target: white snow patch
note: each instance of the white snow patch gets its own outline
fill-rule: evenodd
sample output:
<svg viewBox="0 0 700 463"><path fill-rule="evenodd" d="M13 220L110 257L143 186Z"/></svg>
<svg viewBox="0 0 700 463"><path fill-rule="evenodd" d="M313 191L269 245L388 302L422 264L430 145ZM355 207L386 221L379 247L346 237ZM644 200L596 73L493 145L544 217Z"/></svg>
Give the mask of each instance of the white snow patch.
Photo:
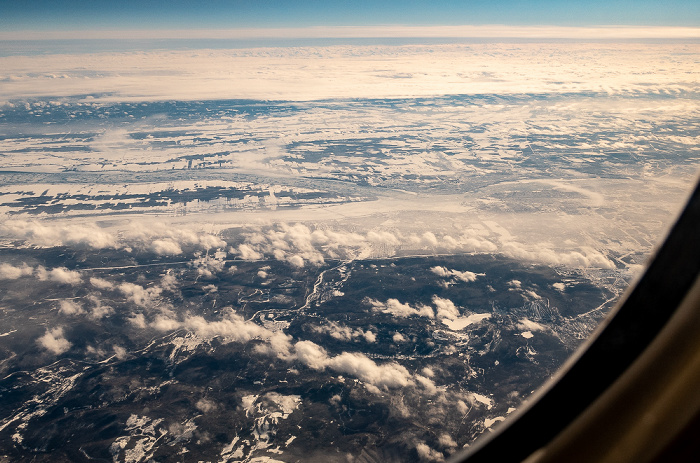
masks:
<svg viewBox="0 0 700 463"><path fill-rule="evenodd" d="M492 427L495 423L506 420L505 419L505 417L499 416L498 417L492 418L488 418L484 420L484 424L486 428Z"/></svg>

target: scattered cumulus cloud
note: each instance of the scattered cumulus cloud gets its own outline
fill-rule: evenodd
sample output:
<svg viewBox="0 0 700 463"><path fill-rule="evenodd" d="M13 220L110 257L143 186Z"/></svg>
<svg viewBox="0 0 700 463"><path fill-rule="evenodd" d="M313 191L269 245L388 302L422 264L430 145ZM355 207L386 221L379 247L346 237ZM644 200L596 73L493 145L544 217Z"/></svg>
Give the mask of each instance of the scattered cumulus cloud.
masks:
<svg viewBox="0 0 700 463"><path fill-rule="evenodd" d="M50 330L47 330L45 334L38 339L39 345L51 352L57 355L67 352L71 348L71 344L64 336L63 327L57 327Z"/></svg>
<svg viewBox="0 0 700 463"><path fill-rule="evenodd" d="M564 292L566 288L566 284L562 282L559 282L552 284L552 287L561 292Z"/></svg>
<svg viewBox="0 0 700 463"><path fill-rule="evenodd" d="M143 286L127 282L125 282L118 285L117 289L128 298L127 299L139 306L144 307L152 305L155 298L159 297L162 291L162 288L158 286L154 286L149 288L144 288Z"/></svg>
<svg viewBox="0 0 700 463"><path fill-rule="evenodd" d="M414 306L402 303L398 300L393 298L388 299L386 302L381 302L377 300L367 298L364 302L372 306L372 310L385 313L390 314L396 317L405 318L415 316L434 318L435 314L433 310L430 306L422 305Z"/></svg>
<svg viewBox="0 0 700 463"><path fill-rule="evenodd" d="M22 277L32 275L34 269L26 264L22 264L19 268L7 263L2 263L0 266L0 279L10 280L14 280Z"/></svg>
<svg viewBox="0 0 700 463"><path fill-rule="evenodd" d="M433 449L424 442L420 442L416 444L416 450L418 454L421 461L436 462L444 462L444 455L440 452L434 449Z"/></svg>
<svg viewBox="0 0 700 463"><path fill-rule="evenodd" d="M117 247L117 239L113 234L100 228L94 224L80 224L62 225L54 223L46 224L36 220L9 219L0 224L0 231L17 239L23 239L34 245L47 247L64 245L68 246L85 247L96 249L113 248Z"/></svg>
<svg viewBox="0 0 700 463"><path fill-rule="evenodd" d="M82 283L82 278L80 272L71 270L64 267L55 268L48 270L42 266L36 267L36 277L41 281L52 281L65 284L74 285L74 286Z"/></svg>
<svg viewBox="0 0 700 463"><path fill-rule="evenodd" d="M59 302L59 312L65 315L76 315L85 313L85 311L82 306L82 305L77 302L73 300L63 300Z"/></svg>
<svg viewBox="0 0 700 463"><path fill-rule="evenodd" d="M89 281L91 285L98 289L105 290L109 290L114 289L115 285L111 282L107 280L97 277L91 277Z"/></svg>
<svg viewBox="0 0 700 463"><path fill-rule="evenodd" d="M363 339L367 342L372 343L376 341L376 334L370 331L365 331L360 328L351 328L333 321L331 321L319 326L314 326L310 329L317 333L325 333L337 340L349 342L354 340Z"/></svg>

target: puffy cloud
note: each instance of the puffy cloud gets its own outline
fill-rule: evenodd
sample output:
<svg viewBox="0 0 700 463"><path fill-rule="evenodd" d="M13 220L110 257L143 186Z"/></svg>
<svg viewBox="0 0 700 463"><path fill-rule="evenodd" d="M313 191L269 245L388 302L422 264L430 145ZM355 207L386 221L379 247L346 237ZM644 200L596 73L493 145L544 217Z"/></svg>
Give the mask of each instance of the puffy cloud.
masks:
<svg viewBox="0 0 700 463"><path fill-rule="evenodd" d="M153 299L161 295L162 288L155 286L147 289L139 285L127 282L118 285L118 290L124 294L127 298L129 300L133 302L137 305L143 307L149 306L153 303Z"/></svg>
<svg viewBox="0 0 700 463"><path fill-rule="evenodd" d="M52 281L65 284L76 285L82 283L82 278L80 272L67 269L68 268L62 267L54 268L50 270L46 270L42 265L36 268L36 275L39 280L44 281Z"/></svg>
<svg viewBox="0 0 700 463"><path fill-rule="evenodd" d="M359 328L353 329L347 326L345 326L333 321L332 321L320 326L314 326L310 329L317 333L325 333L338 340L343 341L350 341L362 338L367 342L372 343L376 341L376 335L370 331L365 331Z"/></svg>
<svg viewBox="0 0 700 463"><path fill-rule="evenodd" d="M303 267L305 263L304 259L300 256L298 255L294 255L292 256L287 258L286 260L291 264L296 267Z"/></svg>
<svg viewBox="0 0 700 463"><path fill-rule="evenodd" d="M373 310L389 314L398 317L405 318L413 316L418 316L431 318L435 318L435 313L431 307L424 305L420 305L416 307L412 307L411 305L402 303L396 299L390 297L386 302L382 302L372 299L365 299L365 303L371 305Z"/></svg>
<svg viewBox="0 0 700 463"><path fill-rule="evenodd" d="M397 246L401 244L398 238L393 234L387 231L370 231L366 236L367 240L375 244L385 245L392 246Z"/></svg>
<svg viewBox="0 0 700 463"><path fill-rule="evenodd" d="M3 262L0 266L0 279L12 280L33 274L33 268L24 263L21 267L16 267L12 265Z"/></svg>
<svg viewBox="0 0 700 463"><path fill-rule="evenodd" d="M96 288L103 290L107 290L114 289L115 285L111 282L107 280L97 277L91 277L89 281L90 281L90 284Z"/></svg>
<svg viewBox="0 0 700 463"><path fill-rule="evenodd" d="M118 360L124 360L127 356L128 353L126 349L118 345L113 345L113 350L115 355Z"/></svg>
<svg viewBox="0 0 700 463"><path fill-rule="evenodd" d="M176 228L164 223L146 223L137 222L132 225L130 229L125 231L123 235L125 240L138 247L148 249L160 255L179 255L183 253L183 247L187 247L207 251L214 249L226 249L227 243L217 236L194 229L180 227Z"/></svg>
<svg viewBox="0 0 700 463"><path fill-rule="evenodd" d="M237 250L237 253L241 259L246 260L259 260L263 259L263 255L255 250L254 248L249 245L245 244L240 244Z"/></svg>
<svg viewBox="0 0 700 463"><path fill-rule="evenodd" d="M85 313L83 307L78 303L72 300L63 300L59 302L59 312L66 315L76 315Z"/></svg>
<svg viewBox="0 0 700 463"><path fill-rule="evenodd" d="M338 372L351 374L358 378L375 386L380 388L403 387L408 386L411 382L411 376L406 368L396 363L390 363L378 365L364 354L345 352L328 360L328 367Z"/></svg>
<svg viewBox="0 0 700 463"><path fill-rule="evenodd" d="M225 241L218 237L214 235L208 234L202 234L198 236L198 246L203 249L207 251L213 249L225 249L227 245Z"/></svg>
<svg viewBox="0 0 700 463"><path fill-rule="evenodd" d="M63 245L84 246L96 249L117 248L117 240L113 235L94 224L84 224L60 225L56 223L46 224L36 220L29 221L17 219L5 220L0 225L0 231L13 237L24 240L39 246L59 246Z"/></svg>
<svg viewBox="0 0 700 463"><path fill-rule="evenodd" d="M231 311L230 311L220 320L209 321L200 316L193 316L187 317L180 326L204 338L211 338L219 336L235 342L247 342L254 338L265 339L269 338L273 333L269 330L253 322L247 321L241 316Z"/></svg>
<svg viewBox="0 0 700 463"><path fill-rule="evenodd" d="M392 339L394 343L401 343L406 341L406 339L401 333L397 332L393 335Z"/></svg>
<svg viewBox="0 0 700 463"><path fill-rule="evenodd" d="M214 411L218 408L216 403L212 401L205 398L202 398L195 403L195 407L199 410L204 413L208 413L212 411Z"/></svg>
<svg viewBox="0 0 700 463"><path fill-rule="evenodd" d="M96 320L101 319L113 313L114 312L113 308L103 304L101 300L97 296L91 295L87 298L92 302L93 306L90 310L88 316L92 319Z"/></svg>
<svg viewBox="0 0 700 463"><path fill-rule="evenodd" d="M453 320L453 319L458 318L460 314L453 302L448 299L441 298L435 295L432 300L435 305L437 309L437 318L445 318Z"/></svg>
<svg viewBox="0 0 700 463"><path fill-rule="evenodd" d="M171 239L156 239L151 244L151 250L159 255L179 255L183 253L182 249L179 244Z"/></svg>
<svg viewBox="0 0 700 463"><path fill-rule="evenodd" d="M454 439L447 433L444 433L439 436L439 442L441 446L448 448L454 448L458 445Z"/></svg>
<svg viewBox="0 0 700 463"><path fill-rule="evenodd" d="M189 264L194 267L199 275L206 278L210 278L222 271L225 265L225 261L226 253L218 253L211 255L208 254L198 257Z"/></svg>
<svg viewBox="0 0 700 463"><path fill-rule="evenodd" d="M444 277L453 277L457 280L460 280L464 282L474 282L479 274L474 273L469 271L450 270L444 267L439 266L435 266L430 269L433 273L439 276Z"/></svg>
<svg viewBox="0 0 700 463"><path fill-rule="evenodd" d="M326 351L320 346L310 341L299 341L294 346L295 358L308 367L318 370L325 369L328 364L329 359Z"/></svg>
<svg viewBox="0 0 700 463"><path fill-rule="evenodd" d="M172 331L180 328L183 325L176 319L164 314L161 314L156 316L154 320L149 325L159 331ZM140 320L135 320L131 323L140 323ZM145 325L145 319L144 322Z"/></svg>
<svg viewBox="0 0 700 463"><path fill-rule="evenodd" d="M444 461L444 455L440 452L433 449L424 442L420 442L416 444L416 450L418 454L421 461L438 462Z"/></svg>
<svg viewBox="0 0 700 463"><path fill-rule="evenodd" d="M45 334L36 341L47 350L57 355L67 352L71 348L71 344L64 336L63 329L62 327L58 327L51 330L47 330Z"/></svg>
<svg viewBox="0 0 700 463"><path fill-rule="evenodd" d="M309 264L320 265L327 259L351 259L379 254L385 255L393 249L401 247L421 249L435 248L468 252L494 252L498 249L496 245L479 236L462 236L458 240L448 235L437 235L430 231L419 234L403 234L399 231L392 231L377 229L371 230L363 234L343 230L313 229L303 224L294 224L279 223L266 227L258 227L241 234L244 241L231 248L231 252L246 260L260 260L266 257L284 261L298 267ZM451 277L473 282L471 272L455 272Z"/></svg>
<svg viewBox="0 0 700 463"><path fill-rule="evenodd" d="M175 291L177 287L177 280L176 276L172 272L168 271L161 278L161 288L166 291Z"/></svg>
<svg viewBox="0 0 700 463"><path fill-rule="evenodd" d="M438 244L438 240L435 235L431 232L427 230L422 236L424 242L427 242L428 245L433 246L437 246Z"/></svg>
<svg viewBox="0 0 700 463"><path fill-rule="evenodd" d="M507 241L502 244L501 251L507 256L522 260L535 261L544 263L550 265L562 265L577 268L593 268L612 269L616 268L614 263L600 252L590 247L581 247L579 251L558 252L543 244L538 245L526 246L520 243L513 241Z"/></svg>
<svg viewBox="0 0 700 463"><path fill-rule="evenodd" d="M188 316L180 321L172 316L162 314L158 315L149 323L144 314L136 314L128 320L135 326L142 328L150 327L164 331L170 331L178 329L185 329L203 338L221 337L226 342L244 343L256 340L255 351L261 354L271 355L287 362L298 362L309 368L317 370L329 369L339 373L352 375L366 383L368 390L375 392L398 387L419 386L429 394L434 394L437 390L432 380L420 375L413 376L405 367L394 362L379 364L362 353L346 352L331 357L325 349L312 341L304 340L292 343L292 337L280 331L274 332L229 310L220 320L208 320L200 316ZM376 335L369 331L356 330L369 342L374 342Z"/></svg>
<svg viewBox="0 0 700 463"><path fill-rule="evenodd" d="M438 391L438 389L432 380L424 376L420 375L415 375L415 379L418 384L422 386L425 391L430 395L435 395Z"/></svg>

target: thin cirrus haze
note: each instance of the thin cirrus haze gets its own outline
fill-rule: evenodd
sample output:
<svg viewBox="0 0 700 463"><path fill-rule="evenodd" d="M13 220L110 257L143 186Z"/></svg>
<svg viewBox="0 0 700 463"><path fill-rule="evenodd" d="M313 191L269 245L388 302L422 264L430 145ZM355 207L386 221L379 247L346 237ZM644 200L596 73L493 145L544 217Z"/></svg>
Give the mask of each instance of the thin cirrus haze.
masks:
<svg viewBox="0 0 700 463"><path fill-rule="evenodd" d="M391 21L392 3L350 10L346 4L209 2L198 12L177 1L171 6L74 2L4 5L0 50L0 391L0 457L13 461L267 461L444 461L504 420L565 361L602 320L642 268L695 181L700 157L698 6L672 1L660 15L648 1L626 16L621 1L598 5L612 21L602 21L593 1L566 11L547 2L511 2L505 9L472 2L470 8L445 1L429 12L410 4Z"/></svg>

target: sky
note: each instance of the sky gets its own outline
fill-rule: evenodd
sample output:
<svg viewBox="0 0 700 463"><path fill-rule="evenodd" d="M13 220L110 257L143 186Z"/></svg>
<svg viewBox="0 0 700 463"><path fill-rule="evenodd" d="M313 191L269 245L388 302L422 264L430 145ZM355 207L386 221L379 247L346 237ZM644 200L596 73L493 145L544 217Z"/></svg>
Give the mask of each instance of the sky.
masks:
<svg viewBox="0 0 700 463"><path fill-rule="evenodd" d="M453 0L411 1L343 0L203 0L197 2L181 0L108 0L67 0L58 2L54 0L0 0L0 30L6 33L17 31L44 31L213 29L311 27L315 26L440 25L479 25L492 24L522 26L550 25L563 26L619 25L638 26L678 26L695 27L700 25L700 3L696 0L586 0L575 2L565 2L553 0L509 0L495 1Z"/></svg>

